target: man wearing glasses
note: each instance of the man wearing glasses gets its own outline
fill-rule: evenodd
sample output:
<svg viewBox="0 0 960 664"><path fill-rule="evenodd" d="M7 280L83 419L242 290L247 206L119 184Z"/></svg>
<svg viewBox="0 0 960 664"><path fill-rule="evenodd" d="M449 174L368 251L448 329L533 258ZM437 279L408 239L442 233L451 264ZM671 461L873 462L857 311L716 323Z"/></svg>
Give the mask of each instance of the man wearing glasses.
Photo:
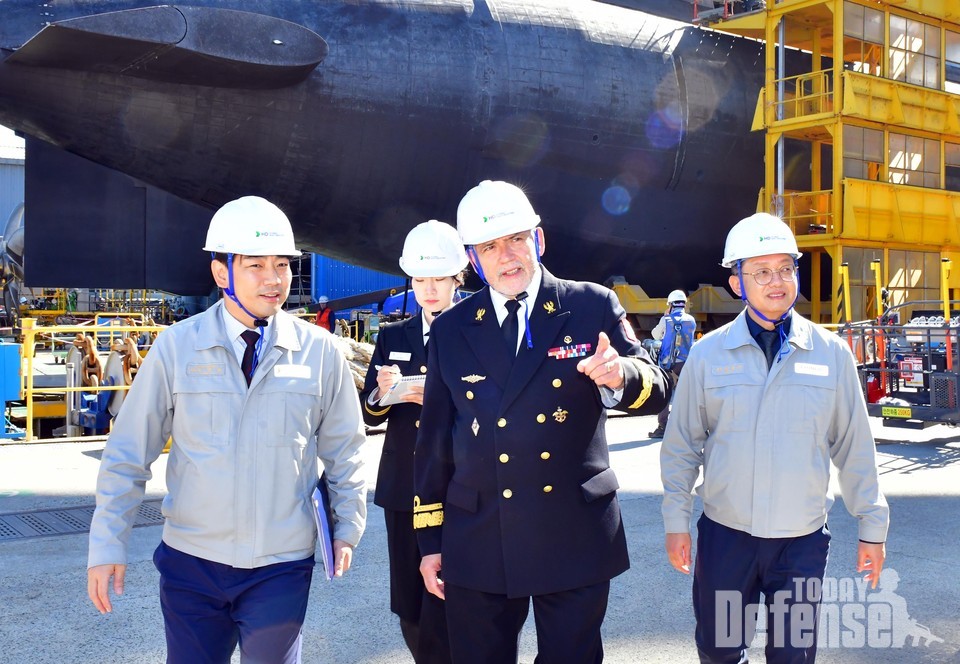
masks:
<svg viewBox="0 0 960 664"><path fill-rule="evenodd" d="M830 536L825 519L834 499L828 489L831 460L836 467L845 506L860 521L856 567L875 588L884 562L889 511L878 484L874 442L852 353L841 339L798 315L793 308L798 296L798 247L790 228L778 218L761 212L739 222L728 233L722 265L732 269L729 286L745 303L744 311L732 322L707 335L692 347L678 384L661 451L661 472L664 489L663 511L668 561L679 571L690 574L692 491L702 467L703 481L697 489L704 506L699 522L693 592L697 647L701 663L743 662L761 610L767 616L766 662L812 662L815 656L818 607ZM758 607L761 591L766 603Z"/></svg>

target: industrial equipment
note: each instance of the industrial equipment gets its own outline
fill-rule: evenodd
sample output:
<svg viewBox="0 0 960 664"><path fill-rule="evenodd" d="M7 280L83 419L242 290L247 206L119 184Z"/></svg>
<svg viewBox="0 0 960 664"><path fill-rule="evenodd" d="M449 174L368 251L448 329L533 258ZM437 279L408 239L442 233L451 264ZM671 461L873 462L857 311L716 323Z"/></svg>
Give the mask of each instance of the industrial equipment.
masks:
<svg viewBox="0 0 960 664"><path fill-rule="evenodd" d="M869 415L882 418L884 426L921 429L934 424L960 425L960 301L951 302L951 317L944 318L943 311L936 309L940 302L916 301L888 309L877 321L844 325L838 333L847 340L856 357Z"/></svg>

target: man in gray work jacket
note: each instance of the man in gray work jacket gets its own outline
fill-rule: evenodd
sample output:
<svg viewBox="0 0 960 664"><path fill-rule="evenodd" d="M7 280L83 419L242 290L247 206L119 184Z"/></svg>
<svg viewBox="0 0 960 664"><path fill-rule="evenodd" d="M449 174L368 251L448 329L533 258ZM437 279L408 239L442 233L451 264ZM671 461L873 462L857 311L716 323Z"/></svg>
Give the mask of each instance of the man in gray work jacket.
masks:
<svg viewBox="0 0 960 664"><path fill-rule="evenodd" d="M262 198L246 197L225 204L212 218L204 250L212 252L211 270L225 297L213 307L160 333L126 398L104 451L97 486L97 506L90 530L88 594L100 613L112 611L108 587L122 593L129 536L152 464L170 439L162 541L153 557L160 574L160 594L170 662L228 662L239 641L244 662L299 662L301 633L313 569L316 539L311 494L318 481L318 458L325 469L334 515L334 563L337 576L346 571L365 526L366 512L359 449L365 438L358 397L347 365L328 332L281 311L291 284L290 256L298 256L289 221L280 209Z"/></svg>
<svg viewBox="0 0 960 664"><path fill-rule="evenodd" d="M879 488L874 443L852 353L841 339L798 315L793 309L798 295L797 263L800 253L790 228L776 217L762 213L743 219L728 234L722 266L734 269L729 285L747 306L733 322L703 337L692 349L679 380L661 450L661 469L664 488L663 512L668 560L679 572L690 573L692 490L702 467L703 481L698 490L705 510L698 523L698 541L693 590L697 645L701 663L742 662L751 640L757 616L748 607L758 604L761 590L766 598L767 627L766 662L813 662L816 650L817 611L830 538L825 521L833 499L828 493L831 460L836 467L845 505L860 523L857 568L876 587L884 561L889 512Z"/></svg>

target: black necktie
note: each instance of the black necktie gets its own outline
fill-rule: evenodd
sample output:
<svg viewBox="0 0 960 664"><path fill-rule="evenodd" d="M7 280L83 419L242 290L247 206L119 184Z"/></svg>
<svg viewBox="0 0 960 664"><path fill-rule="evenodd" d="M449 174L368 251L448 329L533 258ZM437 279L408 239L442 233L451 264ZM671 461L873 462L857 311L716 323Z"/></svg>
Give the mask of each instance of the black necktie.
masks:
<svg viewBox="0 0 960 664"><path fill-rule="evenodd" d="M253 369L253 363L256 344L260 337L259 332L252 330L247 330L240 334L246 344L241 364L241 369L246 380L248 387L251 381Z"/></svg>
<svg viewBox="0 0 960 664"><path fill-rule="evenodd" d="M780 336L779 327L772 330L762 330L759 334L757 339L759 344L765 355L769 370L772 366L776 357L780 350Z"/></svg>
<svg viewBox="0 0 960 664"><path fill-rule="evenodd" d="M517 300L507 300L505 304L507 311L507 315L501 324L501 329L506 347L511 361L516 357L519 328L517 314L520 304Z"/></svg>

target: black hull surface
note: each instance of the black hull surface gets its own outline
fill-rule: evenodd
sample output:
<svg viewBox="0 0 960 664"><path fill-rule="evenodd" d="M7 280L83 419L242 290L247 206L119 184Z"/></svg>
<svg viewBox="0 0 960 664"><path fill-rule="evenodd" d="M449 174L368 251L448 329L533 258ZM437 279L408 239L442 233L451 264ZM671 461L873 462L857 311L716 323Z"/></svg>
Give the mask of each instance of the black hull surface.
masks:
<svg viewBox="0 0 960 664"><path fill-rule="evenodd" d="M240 195L259 194L287 210L302 248L394 273L405 233L430 217L453 222L460 197L481 179L506 179L524 187L542 218L548 244L544 262L561 276L598 281L620 274L654 295L724 280L718 262L727 228L754 209L762 181L763 138L749 130L763 74L762 44L599 3L511 2L318 2L193 0L181 18L166 11L147 20L124 11L72 27L69 18L149 5L135 2L57 2L50 8L52 27L34 37L40 28L34 2L6 0L0 30L0 123L208 210ZM103 224L95 254L72 266L49 254L47 233L71 220L33 218L27 207L27 279L97 287L120 247L110 245L110 228L121 222L97 196L71 202L71 210L87 209L85 224ZM168 244L148 241L159 236L202 237L205 214L144 214L144 253L164 249L170 269L207 262L195 242L171 257ZM229 17L230 30L214 31L199 47L176 35L223 24L225 9L252 12ZM126 287L166 288L164 283L135 283ZM161 270L143 280L162 281Z"/></svg>

